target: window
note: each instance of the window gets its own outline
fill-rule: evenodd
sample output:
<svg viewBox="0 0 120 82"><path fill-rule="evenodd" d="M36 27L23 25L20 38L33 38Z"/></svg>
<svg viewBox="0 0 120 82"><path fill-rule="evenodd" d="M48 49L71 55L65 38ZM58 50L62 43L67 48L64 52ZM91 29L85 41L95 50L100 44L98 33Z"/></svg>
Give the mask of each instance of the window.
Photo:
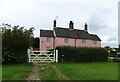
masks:
<svg viewBox="0 0 120 82"><path fill-rule="evenodd" d="M49 50L50 49L49 45L47 48L46 46L46 50Z"/></svg>
<svg viewBox="0 0 120 82"><path fill-rule="evenodd" d="M65 38L64 41L64 43L68 43L68 38Z"/></svg>
<svg viewBox="0 0 120 82"><path fill-rule="evenodd" d="M82 43L85 44L86 40L82 40Z"/></svg>
<svg viewBox="0 0 120 82"><path fill-rule="evenodd" d="M97 44L97 41L94 41L93 44Z"/></svg>
<svg viewBox="0 0 120 82"><path fill-rule="evenodd" d="M51 38L46 38L46 42L50 42L51 40Z"/></svg>

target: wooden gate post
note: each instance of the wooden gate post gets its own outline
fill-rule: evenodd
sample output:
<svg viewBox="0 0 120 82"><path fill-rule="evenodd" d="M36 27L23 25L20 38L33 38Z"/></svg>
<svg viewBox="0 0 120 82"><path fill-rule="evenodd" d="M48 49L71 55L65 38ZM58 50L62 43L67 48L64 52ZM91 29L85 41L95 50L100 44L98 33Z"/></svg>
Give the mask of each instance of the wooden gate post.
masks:
<svg viewBox="0 0 120 82"><path fill-rule="evenodd" d="M30 62L30 49L27 50L28 56L28 62Z"/></svg>
<svg viewBox="0 0 120 82"><path fill-rule="evenodd" d="M29 59L28 62L30 62L30 54L28 54Z"/></svg>
<svg viewBox="0 0 120 82"><path fill-rule="evenodd" d="M56 64L58 61L58 50L56 50Z"/></svg>

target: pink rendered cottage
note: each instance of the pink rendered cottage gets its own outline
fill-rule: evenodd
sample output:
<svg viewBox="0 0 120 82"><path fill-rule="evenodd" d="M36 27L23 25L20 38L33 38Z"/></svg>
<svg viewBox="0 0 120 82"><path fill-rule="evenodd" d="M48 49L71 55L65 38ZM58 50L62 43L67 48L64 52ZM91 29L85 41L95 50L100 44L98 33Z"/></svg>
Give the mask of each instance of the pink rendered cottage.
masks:
<svg viewBox="0 0 120 82"><path fill-rule="evenodd" d="M41 30L40 28L40 50L42 51L50 49L54 49L58 46L71 46L80 47L78 46L85 47L101 47L101 40L97 35L93 34L89 34L87 29L88 28L86 23L85 25L84 28L84 30L74 29L74 23L71 21L70 20L69 27L70 28L66 28L58 27L56 25L56 20L54 20L53 26L53 30Z"/></svg>

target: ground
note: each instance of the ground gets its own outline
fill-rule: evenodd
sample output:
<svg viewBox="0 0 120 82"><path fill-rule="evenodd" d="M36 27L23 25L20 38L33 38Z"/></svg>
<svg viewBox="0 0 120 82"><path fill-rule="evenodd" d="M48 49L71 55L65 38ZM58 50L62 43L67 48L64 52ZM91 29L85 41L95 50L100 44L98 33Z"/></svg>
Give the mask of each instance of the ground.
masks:
<svg viewBox="0 0 120 82"><path fill-rule="evenodd" d="M31 64L23 65L11 66L13 65L3 66L3 80L7 80L9 79L13 80L17 80L19 76L19 79L24 80L118 80L118 63L110 62L92 62L90 63L52 63L54 64L46 63L34 63L33 65ZM25 68L21 70L18 70L22 72L18 72L17 69L16 70L15 72L15 70L9 71L12 69L18 68L23 68L21 67ZM29 71L27 70L24 69L29 69Z"/></svg>

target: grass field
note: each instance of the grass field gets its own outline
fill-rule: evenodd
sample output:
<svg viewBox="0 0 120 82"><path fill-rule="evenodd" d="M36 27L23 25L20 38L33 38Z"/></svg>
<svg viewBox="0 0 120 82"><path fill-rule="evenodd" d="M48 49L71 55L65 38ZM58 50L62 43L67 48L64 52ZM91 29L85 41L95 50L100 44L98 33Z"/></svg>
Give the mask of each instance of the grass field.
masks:
<svg viewBox="0 0 120 82"><path fill-rule="evenodd" d="M110 62L92 62L90 63L58 63L48 64L47 66L40 68L42 67L37 68L40 70L37 72L41 80L67 80L69 78L71 80L118 80L118 63ZM33 67L33 65L31 64L14 64L12 65L3 65L3 70L2 68L3 76L3 80L23 80L28 77L26 76L33 71L31 71Z"/></svg>
<svg viewBox="0 0 120 82"><path fill-rule="evenodd" d="M30 73L33 66L32 64L6 64L8 65L3 65L2 68L2 80L24 80L24 78L26 78L29 73Z"/></svg>
<svg viewBox="0 0 120 82"><path fill-rule="evenodd" d="M118 80L118 63L110 62L98 62L94 63L59 63L54 65L57 66L61 71L62 72L70 78L70 79L75 80Z"/></svg>
<svg viewBox="0 0 120 82"><path fill-rule="evenodd" d="M0 65L0 82L2 79L2 65Z"/></svg>

